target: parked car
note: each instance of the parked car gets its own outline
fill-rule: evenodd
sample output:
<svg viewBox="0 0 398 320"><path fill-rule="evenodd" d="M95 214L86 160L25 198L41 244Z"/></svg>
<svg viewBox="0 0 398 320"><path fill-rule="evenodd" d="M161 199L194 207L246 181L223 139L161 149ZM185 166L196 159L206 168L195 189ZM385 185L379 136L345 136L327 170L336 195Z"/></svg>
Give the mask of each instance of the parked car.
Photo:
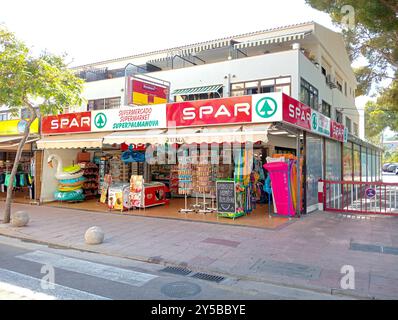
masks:
<svg viewBox="0 0 398 320"><path fill-rule="evenodd" d="M388 172L394 173L398 167L398 164L396 163L392 163L394 164L390 164L387 169L387 173Z"/></svg>
<svg viewBox="0 0 398 320"><path fill-rule="evenodd" d="M388 166L392 164L390 163L385 163L384 165L383 163L382 170L383 171L387 171Z"/></svg>
<svg viewBox="0 0 398 320"><path fill-rule="evenodd" d="M395 171L395 174L398 175L398 166Z"/></svg>

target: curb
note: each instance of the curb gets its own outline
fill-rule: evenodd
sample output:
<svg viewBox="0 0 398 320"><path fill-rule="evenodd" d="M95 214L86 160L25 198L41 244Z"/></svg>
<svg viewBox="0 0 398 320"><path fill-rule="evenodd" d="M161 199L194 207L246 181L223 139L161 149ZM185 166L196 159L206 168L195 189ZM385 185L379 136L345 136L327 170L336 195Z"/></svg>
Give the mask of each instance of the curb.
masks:
<svg viewBox="0 0 398 320"><path fill-rule="evenodd" d="M127 259L147 263L166 266L186 267L196 272L210 272L214 274L221 275L240 280L262 282L268 284L292 289L305 290L323 294L328 294L334 296L349 297L357 299L366 300L394 299L391 297L388 298L380 296L370 296L365 294L334 288L326 289L321 287L308 285L300 285L283 282L279 282L262 277L257 277L239 274L233 274L226 272L221 272L217 270L206 269L185 263L177 262L169 260L157 259L139 256L131 256L99 250L91 250L85 247L81 247L74 245L68 245L61 243L51 242L39 240L32 238L10 234L4 234L0 228L0 235L7 237L21 240L23 242L28 242L43 245L45 245L50 248L69 249L76 250L83 252L102 254L107 256Z"/></svg>

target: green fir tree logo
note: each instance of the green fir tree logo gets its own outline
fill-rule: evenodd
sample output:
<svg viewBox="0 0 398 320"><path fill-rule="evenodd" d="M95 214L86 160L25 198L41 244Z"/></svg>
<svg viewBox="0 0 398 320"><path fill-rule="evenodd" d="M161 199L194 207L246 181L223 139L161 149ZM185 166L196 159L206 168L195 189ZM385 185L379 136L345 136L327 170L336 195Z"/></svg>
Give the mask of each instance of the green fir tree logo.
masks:
<svg viewBox="0 0 398 320"><path fill-rule="evenodd" d="M262 118L269 118L273 116L276 113L277 109L277 103L273 98L269 97L264 97L257 102L256 107L256 114Z"/></svg>
<svg viewBox="0 0 398 320"><path fill-rule="evenodd" d="M105 114L103 113L99 113L95 116L94 120L94 123L97 128L100 129L104 128L107 122L107 118Z"/></svg>

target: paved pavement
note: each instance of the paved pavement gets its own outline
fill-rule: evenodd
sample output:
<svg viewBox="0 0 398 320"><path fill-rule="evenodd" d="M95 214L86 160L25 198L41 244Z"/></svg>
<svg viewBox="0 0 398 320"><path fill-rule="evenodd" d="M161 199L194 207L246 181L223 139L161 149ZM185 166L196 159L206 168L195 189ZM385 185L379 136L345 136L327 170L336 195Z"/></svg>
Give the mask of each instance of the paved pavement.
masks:
<svg viewBox="0 0 398 320"><path fill-rule="evenodd" d="M351 294L357 297L398 299L398 217L362 217L318 212L295 221L279 230L268 230L253 228L123 215L110 213L99 213L41 206L14 204L14 210L27 210L32 217L28 227L14 228L8 225L0 224L0 234L65 247L160 264L184 266L194 271L202 271L257 283L273 283L325 292ZM106 234L104 243L98 246L89 246L84 243L83 235L87 228L95 225L102 227ZM342 269L347 264L355 269L355 289L343 290L340 283L343 276ZM0 213L4 205L0 203Z"/></svg>
<svg viewBox="0 0 398 320"><path fill-rule="evenodd" d="M345 297L274 285L264 284L227 277L216 282L195 278L196 273L175 274L164 270L164 266L157 264L141 262L135 260L111 257L100 254L83 252L69 249L50 248L44 245L24 242L18 239L9 238L0 236L0 299L14 300L39 299L52 300L56 299L74 300L140 299L155 300L160 299L213 300L276 299L344 299Z"/></svg>

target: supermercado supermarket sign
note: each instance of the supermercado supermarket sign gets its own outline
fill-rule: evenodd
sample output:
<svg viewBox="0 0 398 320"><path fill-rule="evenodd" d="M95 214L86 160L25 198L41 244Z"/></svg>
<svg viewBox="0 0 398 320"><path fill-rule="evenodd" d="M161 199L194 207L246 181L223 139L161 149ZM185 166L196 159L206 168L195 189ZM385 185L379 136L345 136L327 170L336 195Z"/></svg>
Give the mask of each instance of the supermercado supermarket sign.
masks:
<svg viewBox="0 0 398 320"><path fill-rule="evenodd" d="M102 131L138 130L142 129L165 128L167 127L166 120L166 104L157 104L159 105L154 105L139 107L132 107L119 109L103 110L91 111L91 132Z"/></svg>
<svg viewBox="0 0 398 320"><path fill-rule="evenodd" d="M147 129L158 128L166 128L166 104L158 104L160 105L133 107L124 107L120 109L101 110L57 115L53 116L45 116L42 120L42 134L60 134L88 132L114 131Z"/></svg>

